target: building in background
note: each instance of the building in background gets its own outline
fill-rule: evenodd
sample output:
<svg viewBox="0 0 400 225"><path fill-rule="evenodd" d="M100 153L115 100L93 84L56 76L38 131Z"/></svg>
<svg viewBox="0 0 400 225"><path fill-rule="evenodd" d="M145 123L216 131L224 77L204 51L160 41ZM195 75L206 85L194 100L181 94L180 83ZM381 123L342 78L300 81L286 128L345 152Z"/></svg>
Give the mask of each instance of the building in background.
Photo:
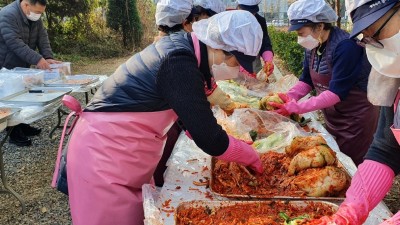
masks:
<svg viewBox="0 0 400 225"><path fill-rule="evenodd" d="M259 6L260 10L259 14L263 16L267 21L268 25L280 26L284 26L288 25L287 12L288 8L290 4L294 0L262 0ZM227 10L231 10L236 8L237 4L236 0L222 0L227 7Z"/></svg>
<svg viewBox="0 0 400 225"><path fill-rule="evenodd" d="M260 8L260 14L265 17L266 20L269 25L280 26L284 26L288 25L288 21L287 12L290 2L287 1L289 0L262 0L259 6Z"/></svg>
<svg viewBox="0 0 400 225"><path fill-rule="evenodd" d="M236 8L237 5L236 0L222 0L226 6L227 10L237 9Z"/></svg>

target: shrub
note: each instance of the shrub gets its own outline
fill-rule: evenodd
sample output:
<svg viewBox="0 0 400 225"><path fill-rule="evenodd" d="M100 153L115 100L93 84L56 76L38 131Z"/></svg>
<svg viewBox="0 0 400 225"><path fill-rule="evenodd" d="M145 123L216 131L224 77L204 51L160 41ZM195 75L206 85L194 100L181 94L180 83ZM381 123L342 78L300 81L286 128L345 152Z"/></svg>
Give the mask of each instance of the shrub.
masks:
<svg viewBox="0 0 400 225"><path fill-rule="evenodd" d="M297 34L294 32L290 32L279 30L272 26L268 27L269 34L273 47L274 53L279 56L280 59L282 59L284 65L289 71L293 73L297 76L300 76L302 72L303 66L304 52L304 48L300 46L297 42Z"/></svg>
<svg viewBox="0 0 400 225"><path fill-rule="evenodd" d="M139 13L137 7L137 0L108 0L107 23L108 27L114 30L122 33L123 39L123 46L129 49L140 46L142 38L143 31L142 30L142 25L140 21Z"/></svg>

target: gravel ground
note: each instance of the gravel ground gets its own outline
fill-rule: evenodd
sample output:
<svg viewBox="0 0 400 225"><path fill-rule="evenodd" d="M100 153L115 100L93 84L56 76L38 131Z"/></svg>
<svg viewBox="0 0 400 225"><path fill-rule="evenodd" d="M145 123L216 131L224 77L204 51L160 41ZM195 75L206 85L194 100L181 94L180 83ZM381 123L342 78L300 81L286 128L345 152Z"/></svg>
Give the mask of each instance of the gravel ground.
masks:
<svg viewBox="0 0 400 225"><path fill-rule="evenodd" d="M71 220L69 212L68 199L65 195L55 190L50 187L58 146L58 142L61 132L60 128L54 133L55 140L50 140L48 135L52 127L56 123L57 117L56 113L32 124L34 126L43 128L40 136L33 137L33 146L29 147L18 147L6 143L3 149L4 151L5 170L10 186L18 193L22 196L26 203L27 213L23 215L20 212L21 209L18 201L10 195L0 195L0 225L10 225L25 224L34 225L38 224L43 225L56 225L71 224ZM386 196L385 201L392 212L397 212L400 208L400 179L397 177L390 193ZM0 141L4 137L5 132L0 132ZM119 62L112 66L115 68L119 65ZM96 69L96 64L92 66ZM84 96L80 96L81 101Z"/></svg>
<svg viewBox="0 0 400 225"><path fill-rule="evenodd" d="M4 152L5 172L10 186L18 193L22 196L25 201L27 213L23 215L20 213L21 209L19 202L12 195L0 195L0 224L4 225L7 224L13 225L20 224L47 224L51 225L71 224L68 202L68 197L50 187L58 146L58 142L61 131L59 128L55 133L55 139L51 141L48 135L52 127L57 121L56 112L50 116L36 122L31 125L42 128L42 133L38 136L32 138L34 144L30 147L18 147L8 144L8 141L4 146ZM3 139L5 132L0 132L0 139Z"/></svg>

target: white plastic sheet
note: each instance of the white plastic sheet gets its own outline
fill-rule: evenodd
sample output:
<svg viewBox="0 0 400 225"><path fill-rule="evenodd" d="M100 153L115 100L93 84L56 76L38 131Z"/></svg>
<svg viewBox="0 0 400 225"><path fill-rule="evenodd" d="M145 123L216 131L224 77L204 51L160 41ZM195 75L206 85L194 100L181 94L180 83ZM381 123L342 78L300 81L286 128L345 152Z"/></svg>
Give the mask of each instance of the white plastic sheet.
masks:
<svg viewBox="0 0 400 225"><path fill-rule="evenodd" d="M206 154L199 149L192 140L188 139L183 132L179 138L172 154L167 164L168 168L165 173L165 183L160 192L148 185L143 186L144 192L147 192L144 196L144 207L146 214L146 221L157 221L161 218L164 225L175 224L174 219L174 211L180 202L195 200L229 200L225 198L211 195L210 190L204 186L197 186L193 184L194 181L205 180L210 177L210 173L211 157ZM345 167L348 172L353 176L356 170L356 167L350 158L341 153L334 139L325 129L320 123L313 119L311 126L315 129L320 131L330 147L337 152L338 159ZM377 225L392 215L385 205L381 202L370 214L365 225ZM310 114L306 114L305 117L315 117L315 115Z"/></svg>

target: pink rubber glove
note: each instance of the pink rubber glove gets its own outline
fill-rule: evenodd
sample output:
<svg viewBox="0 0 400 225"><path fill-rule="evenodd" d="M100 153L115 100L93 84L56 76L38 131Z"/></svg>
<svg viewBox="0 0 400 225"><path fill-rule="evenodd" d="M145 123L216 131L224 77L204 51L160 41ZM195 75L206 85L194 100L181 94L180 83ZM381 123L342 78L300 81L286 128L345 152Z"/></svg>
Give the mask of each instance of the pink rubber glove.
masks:
<svg viewBox="0 0 400 225"><path fill-rule="evenodd" d="M308 84L304 82L300 81L299 81L287 92L287 96L288 96L293 99L297 101L309 93L312 89L312 87Z"/></svg>
<svg viewBox="0 0 400 225"><path fill-rule="evenodd" d="M346 193L346 199L340 206L336 214L331 217L324 217L320 219L323 222L319 223L314 222L311 224L321 225L326 224L349 225L362 225L366 220L370 211L374 209L390 189L395 175L392 169L385 165L371 160L366 160L361 164L360 164L356 173L352 180L351 185ZM400 221L400 215L397 215L389 220L396 221ZM392 223L396 225L400 223Z"/></svg>
<svg viewBox="0 0 400 225"><path fill-rule="evenodd" d="M396 225L400 224L400 212L399 212L396 214L391 218L380 224L381 225Z"/></svg>
<svg viewBox="0 0 400 225"><path fill-rule="evenodd" d="M330 91L324 91L320 95L311 98L303 102L298 102L288 96L284 94L279 94L279 97L286 103L282 104L271 102L270 101L270 105L279 109L274 111L284 116L288 116L294 113L301 114L321 109L329 107L334 105L340 101L340 99L337 95Z"/></svg>
<svg viewBox="0 0 400 225"><path fill-rule="evenodd" d="M229 136L229 145L226 151L221 155L216 157L218 159L230 162L235 162L243 165L248 166L258 173L262 173L263 171L262 163L258 154L251 146L239 140L234 138L231 136Z"/></svg>
<svg viewBox="0 0 400 225"><path fill-rule="evenodd" d="M264 71L267 76L271 75L273 73L274 69L273 59L274 55L273 55L272 51L265 51L261 56L265 64L264 67Z"/></svg>

